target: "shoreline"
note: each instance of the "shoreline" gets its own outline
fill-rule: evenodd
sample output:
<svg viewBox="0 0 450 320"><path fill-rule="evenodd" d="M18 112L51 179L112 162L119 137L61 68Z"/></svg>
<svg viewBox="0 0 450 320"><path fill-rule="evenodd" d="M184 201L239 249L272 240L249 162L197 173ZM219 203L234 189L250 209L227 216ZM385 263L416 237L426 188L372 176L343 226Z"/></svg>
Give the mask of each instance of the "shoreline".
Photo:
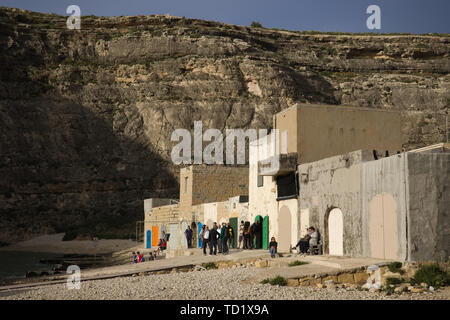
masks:
<svg viewBox="0 0 450 320"><path fill-rule="evenodd" d="M45 235L32 238L32 239L16 243L8 246L0 247L0 251L4 252L13 251L17 251L41 253L70 254L105 254L117 252L125 250L131 250L142 245L142 243L137 243L133 240L119 239L80 240L62 241L65 233L60 233L58 234Z"/></svg>

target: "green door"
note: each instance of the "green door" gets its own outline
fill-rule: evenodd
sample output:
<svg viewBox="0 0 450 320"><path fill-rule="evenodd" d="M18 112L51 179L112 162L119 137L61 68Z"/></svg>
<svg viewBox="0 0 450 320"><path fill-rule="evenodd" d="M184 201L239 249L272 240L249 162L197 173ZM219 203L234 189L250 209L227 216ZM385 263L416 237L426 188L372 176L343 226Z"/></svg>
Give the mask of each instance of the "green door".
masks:
<svg viewBox="0 0 450 320"><path fill-rule="evenodd" d="M267 250L268 249L269 239L269 217L267 216L265 216L263 220L263 226L262 230L263 234L262 236L263 238L262 242L263 246L263 249Z"/></svg>
<svg viewBox="0 0 450 320"><path fill-rule="evenodd" d="M236 248L237 246L237 238L239 233L238 226L238 218L230 218L229 221L230 225L233 229L233 235L232 248Z"/></svg>

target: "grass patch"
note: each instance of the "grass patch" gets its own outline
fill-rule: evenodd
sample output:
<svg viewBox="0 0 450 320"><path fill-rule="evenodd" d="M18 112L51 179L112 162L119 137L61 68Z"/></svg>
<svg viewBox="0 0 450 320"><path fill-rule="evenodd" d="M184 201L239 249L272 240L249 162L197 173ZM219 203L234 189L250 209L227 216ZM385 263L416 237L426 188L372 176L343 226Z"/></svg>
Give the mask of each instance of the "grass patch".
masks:
<svg viewBox="0 0 450 320"><path fill-rule="evenodd" d="M403 281L401 279L389 277L387 278L386 279L386 285L388 286L393 285L397 285L402 283Z"/></svg>
<svg viewBox="0 0 450 320"><path fill-rule="evenodd" d="M302 265L308 264L309 262L297 260L292 262L291 262L287 265L290 267Z"/></svg>
<svg viewBox="0 0 450 320"><path fill-rule="evenodd" d="M203 263L202 266L208 270L211 269L216 269L218 268L216 264L213 262L209 262L207 263Z"/></svg>
<svg viewBox="0 0 450 320"><path fill-rule="evenodd" d="M266 284L268 283L272 285L285 286L287 285L287 281L284 277L280 276L277 276L277 277L270 279L265 279L260 282L262 284Z"/></svg>
<svg viewBox="0 0 450 320"><path fill-rule="evenodd" d="M431 264L427 265L422 265L416 272L413 278L411 280L412 285L418 285L425 282L428 286L432 286L436 288L443 286L450 285L450 274L440 268L438 264Z"/></svg>
<svg viewBox="0 0 450 320"><path fill-rule="evenodd" d="M402 263L400 262L392 262L392 263L388 265L388 267L389 271L393 273L397 273L404 274L404 271L400 268L402 267Z"/></svg>

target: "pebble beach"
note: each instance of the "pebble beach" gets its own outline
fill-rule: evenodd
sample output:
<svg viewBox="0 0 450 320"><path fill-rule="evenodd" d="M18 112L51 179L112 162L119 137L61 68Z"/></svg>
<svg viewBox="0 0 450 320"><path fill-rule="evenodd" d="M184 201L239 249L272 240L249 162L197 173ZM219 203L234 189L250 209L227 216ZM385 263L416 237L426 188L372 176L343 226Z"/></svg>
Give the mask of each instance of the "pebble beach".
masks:
<svg viewBox="0 0 450 320"><path fill-rule="evenodd" d="M175 299L184 300L450 300L450 291L449 287L433 291L414 294L408 293L386 295L384 292L371 292L354 289L336 288L297 287L275 286L249 281L256 269L252 267L243 266L236 268L196 271L168 274L133 276L91 281L81 282L81 288L69 290L65 284L48 285L32 288L0 292L0 299L15 300L124 300L171 300Z"/></svg>

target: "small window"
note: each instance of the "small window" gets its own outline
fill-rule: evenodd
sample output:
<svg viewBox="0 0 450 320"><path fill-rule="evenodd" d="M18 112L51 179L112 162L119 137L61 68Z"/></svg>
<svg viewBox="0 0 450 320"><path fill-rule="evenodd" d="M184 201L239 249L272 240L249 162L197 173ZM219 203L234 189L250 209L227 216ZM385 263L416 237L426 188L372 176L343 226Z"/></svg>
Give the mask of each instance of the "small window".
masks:
<svg viewBox="0 0 450 320"><path fill-rule="evenodd" d="M263 177L264 176L258 175L258 176L257 185L258 187L262 187L263 185L263 180L264 182Z"/></svg>
<svg viewBox="0 0 450 320"><path fill-rule="evenodd" d="M296 198L299 194L297 178L296 173L292 173L282 176L277 176L276 180L277 186L277 200L283 200L287 199Z"/></svg>
<svg viewBox="0 0 450 320"><path fill-rule="evenodd" d="M188 191L188 177L185 177L185 185L184 192L187 193Z"/></svg>

